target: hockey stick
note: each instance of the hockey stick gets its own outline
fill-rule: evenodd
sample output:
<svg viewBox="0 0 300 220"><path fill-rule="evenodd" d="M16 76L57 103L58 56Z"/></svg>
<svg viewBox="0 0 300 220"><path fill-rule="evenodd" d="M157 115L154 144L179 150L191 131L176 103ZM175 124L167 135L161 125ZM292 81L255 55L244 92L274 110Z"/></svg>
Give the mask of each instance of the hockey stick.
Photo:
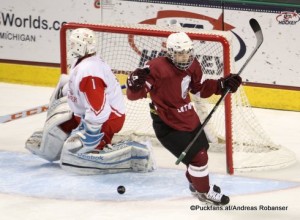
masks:
<svg viewBox="0 0 300 220"><path fill-rule="evenodd" d="M3 123L10 122L10 121L18 119L23 118L37 114L44 112L48 110L48 104L39 106L29 109L25 110L15 113L2 116L0 116L0 123Z"/></svg>
<svg viewBox="0 0 300 220"><path fill-rule="evenodd" d="M49 105L47 104L46 104L39 106L35 107L25 110L15 113L11 114L7 114L7 115L0 116L0 124L2 123L6 123L14 120L23 118L31 116L37 114L42 113L48 110ZM126 85L121 85L121 89L125 89L126 87Z"/></svg>
<svg viewBox="0 0 300 220"><path fill-rule="evenodd" d="M214 107L204 121L201 126L199 131L197 133L193 139L186 148L181 154L178 158L175 164L177 165L181 162L188 152L201 133L213 114L216 110L220 104L225 98L230 91L230 89L226 89L225 92L217 102ZM257 42L255 47L254 49L237 74L239 76L257 51L263 42L263 36L261 28L259 24L256 20L252 18L249 22L252 29L255 34Z"/></svg>

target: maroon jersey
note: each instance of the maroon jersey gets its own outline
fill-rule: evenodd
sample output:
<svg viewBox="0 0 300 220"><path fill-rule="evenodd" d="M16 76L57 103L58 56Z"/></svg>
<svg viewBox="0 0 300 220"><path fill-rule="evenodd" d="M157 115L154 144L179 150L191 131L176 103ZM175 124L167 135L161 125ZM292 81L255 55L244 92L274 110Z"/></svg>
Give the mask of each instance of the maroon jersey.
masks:
<svg viewBox="0 0 300 220"><path fill-rule="evenodd" d="M205 80L201 85L202 73L201 68L199 63L196 58L187 70L181 70L175 67L169 59L165 57L158 57L148 62L150 73L147 78L144 88L137 92L127 89L127 96L130 100L134 100L147 97L148 91L151 99L160 118L169 126L177 130L184 131L192 131L199 125L200 121L190 99L189 92L195 94L200 92L200 96L204 98L216 94L220 93L217 82L216 80Z"/></svg>

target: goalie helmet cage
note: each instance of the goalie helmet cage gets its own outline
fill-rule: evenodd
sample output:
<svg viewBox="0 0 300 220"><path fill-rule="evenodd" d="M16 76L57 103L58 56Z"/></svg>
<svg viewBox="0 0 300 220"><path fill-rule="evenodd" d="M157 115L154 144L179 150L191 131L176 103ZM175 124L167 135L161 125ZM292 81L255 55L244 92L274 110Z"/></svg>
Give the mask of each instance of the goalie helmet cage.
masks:
<svg viewBox="0 0 300 220"><path fill-rule="evenodd" d="M73 58L67 53L69 45L68 39L72 30L79 28L88 28L95 31L97 39L97 52L104 61L109 64L121 83L125 84L128 74L137 68L142 66L149 60L155 57L165 55L166 38L172 33L182 31L186 32L193 41L195 55L201 65L203 73L203 81L207 78L216 79L234 72L234 59L232 53L232 32L216 31L205 31L196 29L175 27L161 27L153 25L139 24L123 24L117 25L99 24L68 23L62 26L60 34L61 58L61 73L68 73L68 68ZM232 174L236 172L282 168L290 165L296 161L294 153L282 146L274 144L255 117L242 86L236 93L228 95L213 115L211 119L204 129L210 141L210 151L226 152L227 173ZM153 145L160 145L155 137L149 112L149 98L136 101L128 101L125 96L127 112L124 127L113 140L130 139L140 141L152 140ZM202 99L192 94L193 105L203 121L220 97L214 96L207 99Z"/></svg>

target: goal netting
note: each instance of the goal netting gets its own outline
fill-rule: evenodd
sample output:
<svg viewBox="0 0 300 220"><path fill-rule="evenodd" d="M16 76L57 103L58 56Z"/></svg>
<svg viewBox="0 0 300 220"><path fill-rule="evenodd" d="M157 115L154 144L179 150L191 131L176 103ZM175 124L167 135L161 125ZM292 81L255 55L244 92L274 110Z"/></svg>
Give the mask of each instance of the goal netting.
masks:
<svg viewBox="0 0 300 220"><path fill-rule="evenodd" d="M129 73L138 67L142 67L147 61L155 57L165 55L165 46L167 36L171 33L179 31L186 31L194 43L194 48L196 56L202 67L203 75L203 81L207 78L217 79L221 77L235 72L234 65L234 59L232 53L232 36L230 32L214 31L206 31L195 29L189 29L177 27L161 27L153 25L135 24L110 25L106 24L100 25L68 23L61 28L61 65L62 73L67 73L70 59L67 54L69 45L68 40L70 33L73 29L84 27L94 30L98 39L98 48L97 52L102 58L106 62L110 65L113 71L118 77L121 84L125 84L126 79ZM210 150L215 151L222 152L226 155L227 167L228 172L260 170L269 169L276 169L288 166L296 161L295 154L284 147L276 144L272 141L264 130L255 116L242 86L233 94L229 94L213 115L211 119L205 128L205 131L210 141ZM127 112L125 124L122 130L113 140L125 139L142 140L151 140L153 145L160 145L155 136L152 126L152 122L149 111L149 98L136 101L128 101L124 95L126 102ZM192 95L193 104L199 115L202 122L221 96L216 96L206 99L202 99Z"/></svg>

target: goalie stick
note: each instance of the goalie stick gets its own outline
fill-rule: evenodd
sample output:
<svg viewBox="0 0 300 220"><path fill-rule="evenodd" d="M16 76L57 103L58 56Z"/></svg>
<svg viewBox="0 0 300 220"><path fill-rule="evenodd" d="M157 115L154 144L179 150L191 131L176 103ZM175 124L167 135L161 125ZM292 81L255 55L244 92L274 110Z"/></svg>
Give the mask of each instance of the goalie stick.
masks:
<svg viewBox="0 0 300 220"><path fill-rule="evenodd" d="M188 151L189 151L191 147L197 139L212 116L220 104L225 98L230 91L229 89L226 89L225 92L217 102L214 107L208 115L202 124L199 131L197 133L194 138L189 144L184 151L180 155L175 163L177 165L181 162L186 155ZM261 28L258 22L253 18L249 20L249 22L252 29L255 34L257 42L255 47L252 52L243 65L237 74L239 76L257 51L263 42L263 36Z"/></svg>
<svg viewBox="0 0 300 220"><path fill-rule="evenodd" d="M7 114L7 115L0 116L0 124L2 123L6 123L14 120L24 118L37 114L45 112L48 110L49 106L48 104L43 104L45 105L42 105L25 110L15 113L11 114ZM121 85L121 89L125 89L126 87L126 85Z"/></svg>

